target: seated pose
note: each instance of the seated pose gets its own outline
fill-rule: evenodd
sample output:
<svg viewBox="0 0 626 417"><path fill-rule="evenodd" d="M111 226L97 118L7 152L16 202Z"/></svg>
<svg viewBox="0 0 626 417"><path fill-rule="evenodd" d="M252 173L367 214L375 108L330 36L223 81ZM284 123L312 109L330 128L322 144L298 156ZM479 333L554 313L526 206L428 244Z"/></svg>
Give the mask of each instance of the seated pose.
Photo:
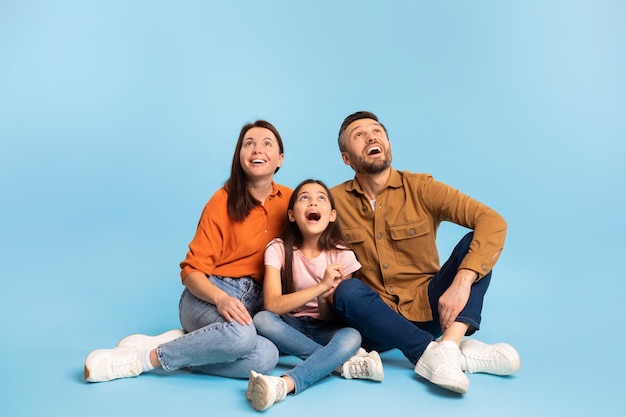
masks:
<svg viewBox="0 0 626 417"><path fill-rule="evenodd" d="M362 334L364 347L381 351L397 348L409 359L418 375L443 388L463 394L468 391L469 381L465 373L484 372L499 375L510 375L520 368L520 357L513 347L504 343L489 345L473 339L462 340L479 329L483 302L492 274L492 270L503 248L507 226L505 220L494 210L428 175L395 170L391 166L391 148L386 129L373 113L361 111L347 116L340 127L338 142L343 162L355 170L355 178L331 188L347 243L355 252L362 266L357 279L343 280L334 291L334 306L339 317ZM436 241L437 228L445 220L473 230L459 242L448 260L440 267Z"/></svg>
<svg viewBox="0 0 626 417"><path fill-rule="evenodd" d="M85 379L90 382L107 381L118 378L133 377L158 367L171 371L183 368L200 373L235 378L247 378L252 369L270 372L277 364L279 353L274 344L258 335L252 321L252 316L262 308L263 253L267 243L283 229L291 189L273 182L273 178L284 160L283 141L274 126L266 121L260 120L244 126L241 130L233 157L230 177L223 187L216 191L204 208L186 258L181 264L181 277L184 288L179 305L180 320L184 330L173 330L158 336L131 335L121 340L116 348L94 350L85 359Z"/></svg>
<svg viewBox="0 0 626 417"><path fill-rule="evenodd" d="M382 363L376 351L368 353L361 349L361 336L355 329L342 326L335 321L333 311L329 304L334 290L343 278L351 275L361 267L353 252L345 246L339 225L336 221L336 212L329 190L321 181L305 180L294 191L288 205L288 222L282 236L270 242L265 251L265 263L266 267L264 283L265 310L254 315L254 323L259 334L271 340L282 353L299 357L304 360L281 377L267 376L251 371L247 394L255 410L265 410L291 393L297 394L334 371L347 379L361 378L382 381L383 377Z"/></svg>

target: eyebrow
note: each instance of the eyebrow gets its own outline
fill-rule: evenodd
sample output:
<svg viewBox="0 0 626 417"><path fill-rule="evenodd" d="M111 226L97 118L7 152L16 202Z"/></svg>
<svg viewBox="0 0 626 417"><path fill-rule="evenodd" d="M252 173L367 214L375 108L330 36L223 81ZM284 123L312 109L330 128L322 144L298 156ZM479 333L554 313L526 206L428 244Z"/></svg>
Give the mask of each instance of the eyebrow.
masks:
<svg viewBox="0 0 626 417"><path fill-rule="evenodd" d="M374 122L368 125L364 126L360 124L356 126L351 130L350 129L349 135L350 135L356 130L360 128L370 127L373 126L377 126L382 128L382 126L379 122L375 122L374 120Z"/></svg>
<svg viewBox="0 0 626 417"><path fill-rule="evenodd" d="M262 141L267 140L274 142L278 142L275 139L268 136L266 137L261 138ZM255 139L252 137L244 137L243 141L251 141Z"/></svg>
<svg viewBox="0 0 626 417"><path fill-rule="evenodd" d="M298 197L304 194L321 194L325 196L329 196L328 195L325 191L321 190L322 191L313 191L315 192L307 191L300 191L297 195Z"/></svg>

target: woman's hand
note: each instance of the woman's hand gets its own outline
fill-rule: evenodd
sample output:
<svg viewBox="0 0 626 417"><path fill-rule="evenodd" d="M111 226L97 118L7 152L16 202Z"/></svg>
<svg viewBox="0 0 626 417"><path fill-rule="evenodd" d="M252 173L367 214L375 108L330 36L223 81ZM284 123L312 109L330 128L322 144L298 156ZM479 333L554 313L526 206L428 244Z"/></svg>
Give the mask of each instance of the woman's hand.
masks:
<svg viewBox="0 0 626 417"><path fill-rule="evenodd" d="M242 325L247 325L252 324L252 318L251 316L241 301L237 298L225 293L215 299L215 304L219 313L230 323L233 320Z"/></svg>
<svg viewBox="0 0 626 417"><path fill-rule="evenodd" d="M241 301L235 297L233 297L213 284L204 274L198 271L193 271L184 278L183 283L193 295L202 300L215 305L218 311L229 323L235 321L242 325L247 325L252 324L252 318L247 310Z"/></svg>

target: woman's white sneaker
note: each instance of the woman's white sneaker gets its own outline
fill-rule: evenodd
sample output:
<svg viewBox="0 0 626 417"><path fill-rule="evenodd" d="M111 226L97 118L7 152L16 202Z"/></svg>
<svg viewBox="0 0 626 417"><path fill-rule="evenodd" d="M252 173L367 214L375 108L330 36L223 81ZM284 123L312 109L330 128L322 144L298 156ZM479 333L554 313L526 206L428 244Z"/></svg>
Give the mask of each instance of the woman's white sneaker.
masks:
<svg viewBox="0 0 626 417"><path fill-rule="evenodd" d="M84 377L87 382L103 382L121 378L134 377L142 373L141 363L138 349L131 347L118 347L111 349L100 349L92 351L86 358L84 368Z"/></svg>
<svg viewBox="0 0 626 417"><path fill-rule="evenodd" d="M160 345L171 341L185 335L185 332L181 329L174 329L155 336L149 336L141 334L136 334L130 335L120 340L117 345L119 347L125 346L126 347L134 347L141 351L150 351L155 349Z"/></svg>

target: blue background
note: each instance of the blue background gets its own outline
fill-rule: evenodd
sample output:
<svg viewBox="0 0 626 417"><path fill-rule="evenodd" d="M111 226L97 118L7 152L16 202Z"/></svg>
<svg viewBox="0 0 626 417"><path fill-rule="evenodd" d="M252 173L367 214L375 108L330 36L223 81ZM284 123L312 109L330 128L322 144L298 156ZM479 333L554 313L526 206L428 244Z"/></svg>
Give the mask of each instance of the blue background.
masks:
<svg viewBox="0 0 626 417"><path fill-rule="evenodd" d="M468 415L618 415L624 383L624 217L626 110L626 2L617 1L262 1L1 1L0 8L0 257L3 382L0 409L7 416L60 415L256 415L244 396L246 382L177 372L164 378L158 373L101 384L84 384L82 376L83 359L91 349L113 346L122 336L137 332L155 334L178 326L179 268L205 202L227 177L237 134L244 123L263 117L277 126L286 144L285 164L275 180L292 187L306 177L320 178L331 186L353 175L342 162L335 141L344 116L363 109L377 113L389 131L396 168L428 173L497 209L509 222L508 240L488 293L480 339L489 342L507 341L517 347L522 357L522 371L510 378L471 374L470 392L462 398L424 383L398 351L384 353L386 380L381 384L330 378L268 410L275 415L384 415L439 412ZM444 223L438 240L444 256L466 231ZM293 365L287 357L280 367Z"/></svg>

